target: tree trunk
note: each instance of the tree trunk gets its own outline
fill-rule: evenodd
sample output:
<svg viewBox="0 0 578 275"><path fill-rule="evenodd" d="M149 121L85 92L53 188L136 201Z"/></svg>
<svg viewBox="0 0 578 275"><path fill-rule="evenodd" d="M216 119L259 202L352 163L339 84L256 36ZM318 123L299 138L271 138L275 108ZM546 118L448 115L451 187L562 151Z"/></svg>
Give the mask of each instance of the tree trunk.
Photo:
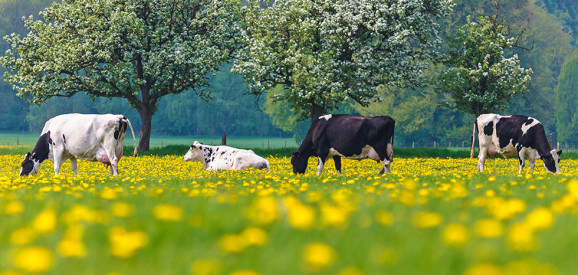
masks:
<svg viewBox="0 0 578 275"><path fill-rule="evenodd" d="M151 132L152 124L151 126L153 112L151 107L144 107L146 108L138 109L141 119L141 127L140 132L139 145L138 150L141 151L148 151L149 149Z"/></svg>
<svg viewBox="0 0 578 275"><path fill-rule="evenodd" d="M314 103L312 104L311 115L311 122L313 125L313 122L319 118L321 116L325 115L325 108Z"/></svg>

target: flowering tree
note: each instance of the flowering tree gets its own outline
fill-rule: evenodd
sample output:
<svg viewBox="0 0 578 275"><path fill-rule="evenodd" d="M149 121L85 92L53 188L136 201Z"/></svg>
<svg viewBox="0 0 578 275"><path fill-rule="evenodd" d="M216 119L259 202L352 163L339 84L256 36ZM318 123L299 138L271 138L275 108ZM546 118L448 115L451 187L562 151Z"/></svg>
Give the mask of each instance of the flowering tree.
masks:
<svg viewBox="0 0 578 275"><path fill-rule="evenodd" d="M497 3L494 15L487 17L482 17L477 21L473 21L468 17L468 22L457 29L454 33L447 36L449 43L449 53L445 62L448 67L438 78L438 92L449 94L453 100L447 107L456 109L479 116L480 114L499 111L504 109L514 95L527 91L527 85L531 79L532 70L521 68L516 54L506 58L505 51L512 48L519 48L530 50L520 45L520 41L523 31L514 37L510 37L510 28L506 27L503 20L499 20L499 7Z"/></svg>
<svg viewBox="0 0 578 275"><path fill-rule="evenodd" d="M161 97L170 94L177 94L192 88L203 98L208 98L208 75L216 72L221 64L229 59L237 46L238 28L236 24L239 4L237 0L212 1L208 0L64 0L40 12L45 20L34 20L32 16L24 22L29 32L23 39L14 34L6 39L12 46L0 60L1 64L10 70L6 75L6 81L11 83L19 96L28 98L32 103L40 104L51 96L69 97L79 92L87 93L90 97L125 97L140 114L141 124L139 151L148 150L151 130L151 118Z"/></svg>
<svg viewBox="0 0 578 275"><path fill-rule="evenodd" d="M381 86L395 86L418 85L422 83L423 71L431 60L436 58L440 40L437 31L437 20L451 11L451 2L447 0L411 0L403 1L381 0L278 0L269 5L262 5L262 1L250 0L244 14L246 25L242 32L247 45L232 70L244 75L249 84L249 93L259 95L277 86L282 86L282 91L274 94L275 99L289 102L294 110L299 113L301 119L315 118L337 108L340 102L352 99L365 106L372 101L379 100L377 93Z"/></svg>

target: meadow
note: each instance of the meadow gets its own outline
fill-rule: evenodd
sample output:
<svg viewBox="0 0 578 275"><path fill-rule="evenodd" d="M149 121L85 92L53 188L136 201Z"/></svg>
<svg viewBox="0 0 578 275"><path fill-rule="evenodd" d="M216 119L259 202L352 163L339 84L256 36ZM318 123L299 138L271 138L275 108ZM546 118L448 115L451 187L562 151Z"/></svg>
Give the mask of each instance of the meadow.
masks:
<svg viewBox="0 0 578 275"><path fill-rule="evenodd" d="M309 274L485 274L576 274L578 270L578 160L562 158L560 175L548 174L539 160L534 174L517 175L517 159L488 158L485 173L475 173L476 158L395 157L390 175L378 175L380 165L373 161L343 161L343 174L336 174L332 160L328 162L321 176L316 176L316 160L312 157L305 175L293 175L289 159L283 152L264 155L271 163L269 171L204 171L200 163L183 162L181 153L155 154L121 158L119 177L108 176L108 169L97 163L79 161L77 176L73 176L67 161L61 169L61 175L54 177L51 161L45 162L36 176L18 177L21 153L31 148L3 146L0 163L0 274Z"/></svg>

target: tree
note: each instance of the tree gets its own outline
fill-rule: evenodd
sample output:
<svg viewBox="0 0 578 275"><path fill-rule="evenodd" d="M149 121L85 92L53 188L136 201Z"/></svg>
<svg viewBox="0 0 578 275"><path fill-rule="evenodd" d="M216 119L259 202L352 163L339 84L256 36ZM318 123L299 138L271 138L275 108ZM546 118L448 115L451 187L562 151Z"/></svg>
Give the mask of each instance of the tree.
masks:
<svg viewBox="0 0 578 275"><path fill-rule="evenodd" d="M237 24L239 0L212 1L208 0L185 0L181 1L163 0L64 0L40 12L45 20L34 20L32 16L25 20L25 25L29 32L24 38L14 34L6 38L12 47L0 61L10 72L5 74L7 81L11 83L19 96L28 98L31 103L40 104L50 97L69 97L79 92L87 93L93 100L97 97L119 97L127 99L140 114L141 124L139 150L148 150L151 131L151 121L159 100L169 94L178 94L191 88L201 97L208 99L210 90L208 83L209 75L216 72L221 64L229 60L237 46L238 30Z"/></svg>
<svg viewBox="0 0 578 275"><path fill-rule="evenodd" d="M278 85L282 86L282 92L275 95L275 100L288 102L299 115L300 119L315 118L337 108L341 103L351 98L365 107L371 101L379 100L377 94L379 87L385 85L394 86L421 85L423 70L431 60L437 57L437 50L440 43L437 20L451 11L451 2L446 0L373 1L369 0L278 0L268 6L262 6L262 1L250 0L244 18L246 25L242 33L247 45L232 70L243 74L249 83L249 93L259 96Z"/></svg>
<svg viewBox="0 0 578 275"><path fill-rule="evenodd" d="M488 17L480 17L478 21L472 21L469 16L466 24L458 28L455 33L446 36L449 42L449 52L445 61L448 68L442 72L438 80L438 92L449 94L453 101L447 104L448 107L478 116L483 113L494 112L504 110L514 95L527 91L527 85L531 79L532 70L520 68L517 54L506 59L506 50L513 48L525 48L519 44L523 31L515 37L510 37L510 28L505 25L505 20L499 20L499 5L496 4L495 13Z"/></svg>
<svg viewBox="0 0 578 275"><path fill-rule="evenodd" d="M565 142L576 142L578 135L578 91L578 54L576 54L571 58L569 58L567 62L563 66L558 85L555 90L556 106L556 126L559 140Z"/></svg>

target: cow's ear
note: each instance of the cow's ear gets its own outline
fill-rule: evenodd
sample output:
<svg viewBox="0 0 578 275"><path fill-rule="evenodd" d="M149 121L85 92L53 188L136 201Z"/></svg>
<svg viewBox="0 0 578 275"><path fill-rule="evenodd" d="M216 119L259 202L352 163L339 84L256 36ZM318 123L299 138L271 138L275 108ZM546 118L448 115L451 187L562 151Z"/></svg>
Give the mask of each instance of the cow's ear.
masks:
<svg viewBox="0 0 578 275"><path fill-rule="evenodd" d="M292 152L292 156L297 157L299 157L299 153L297 151L293 151L295 152Z"/></svg>
<svg viewBox="0 0 578 275"><path fill-rule="evenodd" d="M560 150L557 152L557 153L559 157L562 153L562 150Z"/></svg>
<svg viewBox="0 0 578 275"><path fill-rule="evenodd" d="M29 151L25 156L25 160L30 160L31 158L31 154Z"/></svg>
<svg viewBox="0 0 578 275"><path fill-rule="evenodd" d="M191 147L191 151L192 150L198 149L197 148L194 144L192 145L191 145L190 149Z"/></svg>

